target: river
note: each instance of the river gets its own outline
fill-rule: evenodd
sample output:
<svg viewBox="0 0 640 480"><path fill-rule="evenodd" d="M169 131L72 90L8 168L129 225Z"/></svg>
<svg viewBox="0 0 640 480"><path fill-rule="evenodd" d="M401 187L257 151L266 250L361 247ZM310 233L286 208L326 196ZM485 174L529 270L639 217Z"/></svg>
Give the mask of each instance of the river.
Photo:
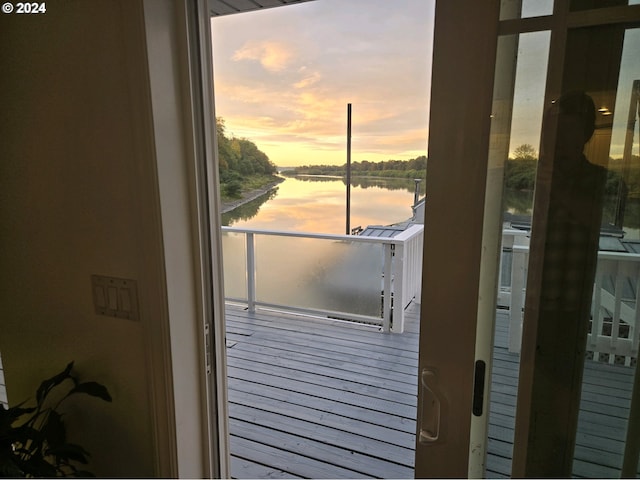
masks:
<svg viewBox="0 0 640 480"><path fill-rule="evenodd" d="M232 211L222 215L222 224L237 227L318 233L343 234L346 230L346 184L342 178L318 176L288 177L271 192ZM388 225L406 220L411 217L415 186L414 181L410 179L365 179L353 178L351 190L351 227L374 225ZM424 181L419 185L424 196Z"/></svg>
<svg viewBox="0 0 640 480"><path fill-rule="evenodd" d="M288 177L272 191L232 211L222 215L222 224L239 227L317 233L344 234L346 229L346 186L344 178L320 176ZM404 221L411 217L415 186L413 179L390 179L352 178L350 227L373 225L387 225ZM534 192L506 190L504 198L506 211L517 214L531 215ZM629 199L626 206L624 229L628 239L640 239L640 200ZM603 222L613 224L616 198L606 198L603 214ZM425 181L420 183L420 197L424 196Z"/></svg>

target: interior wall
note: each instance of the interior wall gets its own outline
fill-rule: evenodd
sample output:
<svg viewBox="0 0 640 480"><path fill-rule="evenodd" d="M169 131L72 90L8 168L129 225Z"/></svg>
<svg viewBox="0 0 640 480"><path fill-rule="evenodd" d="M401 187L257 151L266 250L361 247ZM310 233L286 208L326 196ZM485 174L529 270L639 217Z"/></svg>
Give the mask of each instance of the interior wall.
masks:
<svg viewBox="0 0 640 480"><path fill-rule="evenodd" d="M46 15L0 15L0 64L4 66L0 81L0 144L3 150L0 165L0 322L0 345L10 405L32 398L40 382L58 372L72 359L82 380L96 380L109 388L113 403L78 395L65 419L69 430L69 440L84 446L91 454L90 470L102 477L147 477L172 472L171 459L156 459L172 440L172 398L151 394L172 380L152 367L170 364L169 349L153 348L153 342L161 342L167 307L160 203L158 198L148 80L143 76L145 64L143 2L127 0L48 1ZM95 314L91 282L93 274L137 280L139 292L139 321ZM164 414L165 427L156 423L158 410ZM200 473L198 464L189 472Z"/></svg>

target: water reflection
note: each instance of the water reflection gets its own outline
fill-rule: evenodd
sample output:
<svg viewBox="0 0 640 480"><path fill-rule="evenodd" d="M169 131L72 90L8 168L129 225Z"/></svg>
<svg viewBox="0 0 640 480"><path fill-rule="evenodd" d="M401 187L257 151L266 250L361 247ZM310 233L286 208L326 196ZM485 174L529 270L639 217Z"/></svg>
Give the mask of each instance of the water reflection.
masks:
<svg viewBox="0 0 640 480"><path fill-rule="evenodd" d="M360 177L352 177L351 182L352 187L358 187L365 189L372 187L376 187L388 190L405 190L411 193L415 192L415 183L413 179L399 178L382 178ZM311 175L299 175L294 178L302 181L321 182L340 181L346 187L346 177ZM419 195L425 196L425 181L419 182Z"/></svg>
<svg viewBox="0 0 640 480"><path fill-rule="evenodd" d="M263 196L245 205L242 210L236 209L222 216L223 225L252 228L322 233L346 233L346 185L343 178L333 177L307 177L287 177L270 196ZM403 221L411 217L413 200L414 182L410 179L352 179L351 198L351 226L387 225Z"/></svg>
<svg viewBox="0 0 640 480"><path fill-rule="evenodd" d="M344 178L337 177L303 176L285 179L277 188L254 200L222 215L222 224L231 226L324 233L346 233L346 184ZM407 220L412 214L411 206L413 202L414 182L409 179L385 179L353 178L352 183L351 199L352 203L351 226L387 225ZM512 214L531 216L533 204L533 191L526 191L506 189L504 193L504 211ZM640 223L640 199L627 198L624 227L626 238L638 238L637 227ZM616 196L607 196L603 211L603 223L615 223ZM421 182L420 187L423 196L425 182Z"/></svg>
<svg viewBox="0 0 640 480"><path fill-rule="evenodd" d="M531 215L532 213L533 199L534 191L525 191L509 189L505 189L504 194L505 211L513 214L522 215Z"/></svg>
<svg viewBox="0 0 640 480"><path fill-rule="evenodd" d="M229 226L239 221L247 221L256 216L259 211L261 206L273 198L277 195L277 187L270 191L228 212L222 214L221 219L222 226Z"/></svg>
<svg viewBox="0 0 640 480"><path fill-rule="evenodd" d="M504 194L504 203L506 212L517 215L531 216L533 207L533 191L525 191L505 189ZM625 203L624 222L623 229L625 233L625 239L636 239L640 238L638 234L638 225L640 225L640 199L634 198L627 198ZM602 215L602 224L611 226L615 225L616 219L616 213L618 205L618 198L614 195L607 195L604 200Z"/></svg>

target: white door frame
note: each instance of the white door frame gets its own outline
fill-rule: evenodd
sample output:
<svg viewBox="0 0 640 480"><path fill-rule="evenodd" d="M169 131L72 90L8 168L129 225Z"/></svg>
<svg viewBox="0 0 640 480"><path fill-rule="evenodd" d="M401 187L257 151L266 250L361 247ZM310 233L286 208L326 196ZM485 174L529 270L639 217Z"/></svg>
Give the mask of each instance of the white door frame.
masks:
<svg viewBox="0 0 640 480"><path fill-rule="evenodd" d="M467 477L468 470L479 288L483 233L483 223L493 86L500 2L496 0L476 3L463 0L437 0L436 5L430 119L424 253L419 372L419 392L415 477Z"/></svg>

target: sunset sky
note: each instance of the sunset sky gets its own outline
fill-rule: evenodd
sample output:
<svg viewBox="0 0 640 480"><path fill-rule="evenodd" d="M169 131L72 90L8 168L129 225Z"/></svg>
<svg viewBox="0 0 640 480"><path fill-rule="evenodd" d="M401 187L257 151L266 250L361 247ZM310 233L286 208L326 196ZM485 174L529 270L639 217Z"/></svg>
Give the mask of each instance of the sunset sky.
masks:
<svg viewBox="0 0 640 480"><path fill-rule="evenodd" d="M352 161L370 160L407 159L426 154L434 0L319 0L295 5L212 19L216 114L224 118L229 134L250 139L278 166L313 164L343 164L346 160L346 104L352 103Z"/></svg>
<svg viewBox="0 0 640 480"><path fill-rule="evenodd" d="M352 161L406 159L427 154L428 121L431 67L434 0L317 0L301 4L212 18L212 30L216 115L224 118L228 134L253 141L278 167L317 164L343 164L346 160L346 104L352 103ZM549 33L532 33L521 36L512 129L511 150L525 142L538 149ZM640 47L639 31L630 30L622 71L631 78L638 78L637 61L629 60L636 68L625 68L625 59ZM626 78L621 82L620 109L626 112L617 118L625 120L628 110L630 80ZM614 150L619 151L624 138L614 134Z"/></svg>

